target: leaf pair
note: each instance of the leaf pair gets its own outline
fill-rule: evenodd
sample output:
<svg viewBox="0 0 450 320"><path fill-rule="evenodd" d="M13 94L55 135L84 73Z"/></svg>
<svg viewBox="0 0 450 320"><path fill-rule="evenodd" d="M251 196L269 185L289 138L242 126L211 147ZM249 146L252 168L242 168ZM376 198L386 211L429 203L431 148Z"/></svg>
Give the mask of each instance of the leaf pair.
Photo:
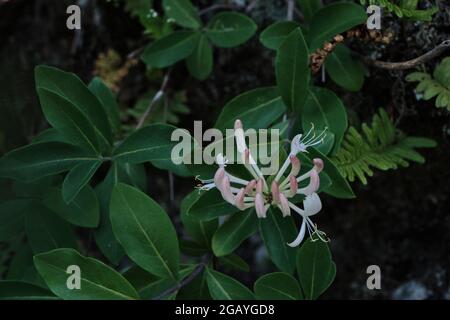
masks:
<svg viewBox="0 0 450 320"><path fill-rule="evenodd" d="M204 30L200 31L199 30L191 31L186 30L176 31L166 36L155 41L147 46L142 56L142 60L151 67L162 68L172 65L181 60L186 59L186 64L191 75L200 80L206 79L212 71L213 63L213 53L210 42L218 47L228 48L237 46L247 41L256 32L256 26L254 22L245 15L233 12L223 12L214 16ZM180 25L188 28L197 29L202 25L196 11L189 1L169 1L164 2L164 8L167 15L172 18Z"/></svg>

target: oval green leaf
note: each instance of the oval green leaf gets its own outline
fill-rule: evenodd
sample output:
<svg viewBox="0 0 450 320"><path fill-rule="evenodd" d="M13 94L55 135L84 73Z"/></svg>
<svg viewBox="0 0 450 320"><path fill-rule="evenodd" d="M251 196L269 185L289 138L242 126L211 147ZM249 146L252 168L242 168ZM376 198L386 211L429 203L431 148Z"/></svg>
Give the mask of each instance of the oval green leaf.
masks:
<svg viewBox="0 0 450 320"><path fill-rule="evenodd" d="M254 296L252 292L246 287L238 281L229 276L211 269L207 267L206 272L206 278L209 291L211 295L214 300L253 300Z"/></svg>
<svg viewBox="0 0 450 320"><path fill-rule="evenodd" d="M253 36L257 28L256 24L248 16L235 12L223 12L214 16L209 23L206 29L206 35L216 46L221 47L228 48L237 46L245 42Z"/></svg>
<svg viewBox="0 0 450 320"><path fill-rule="evenodd" d="M212 70L213 64L213 54L212 49L205 35L201 35L197 45L195 49L192 53L186 60L188 70L193 77L199 80L204 80L208 77Z"/></svg>
<svg viewBox="0 0 450 320"><path fill-rule="evenodd" d="M231 216L222 224L220 226L215 233L212 240L212 248L214 253L217 257L228 255L238 248L241 243L257 231L258 226L256 213L253 209L249 209L242 212L235 213Z"/></svg>
<svg viewBox="0 0 450 320"><path fill-rule="evenodd" d="M38 271L52 292L59 297L68 300L88 300L93 299L100 300L120 300L124 299L128 300L139 299L137 292L121 274L98 260L80 255L76 250L70 249L57 249L49 252L39 254L34 257L34 262ZM78 266L80 269L80 289L72 290L68 288L67 284L70 279L68 279L71 274L67 272L69 266Z"/></svg>
<svg viewBox="0 0 450 320"><path fill-rule="evenodd" d="M164 11L168 17L172 19L179 25L187 28L198 29L201 25L201 21L198 15L196 8L192 4L190 0L163 0L163 5Z"/></svg>
<svg viewBox="0 0 450 320"><path fill-rule="evenodd" d="M267 27L260 35L259 39L262 44L267 48L277 50L281 45L290 33L300 25L296 22L290 21L279 21Z"/></svg>
<svg viewBox="0 0 450 320"><path fill-rule="evenodd" d="M168 216L158 204L145 194L138 190L122 183L118 183L114 188L111 198L110 209L110 216L114 234L130 258L141 267L151 273L161 277L177 280L179 267L179 248L177 236L171 221Z"/></svg>
<svg viewBox="0 0 450 320"><path fill-rule="evenodd" d="M197 45L199 38L199 33L191 31L176 31L149 44L144 51L141 57L144 62L150 66L158 68L162 68L167 67L189 56L193 52Z"/></svg>
<svg viewBox="0 0 450 320"><path fill-rule="evenodd" d="M70 203L76 197L86 184L88 184L90 180L102 163L102 160L93 160L85 163L81 163L70 170L66 176L63 183L62 188L62 192L63 198L66 203Z"/></svg>
<svg viewBox="0 0 450 320"><path fill-rule="evenodd" d="M254 287L254 291L257 299L262 300L298 300L302 299L302 295L300 287L296 279L292 275L282 272L276 272L274 273L267 274L261 277L255 282Z"/></svg>
<svg viewBox="0 0 450 320"><path fill-rule="evenodd" d="M263 88L259 88L248 91L234 98L225 105L216 122L214 127L220 130L222 130L234 128L234 121L239 118L244 124L246 128L252 128L256 129L267 128L281 116L285 112L285 107L277 90L275 87L265 87Z"/></svg>
<svg viewBox="0 0 450 320"><path fill-rule="evenodd" d="M281 45L277 53L275 64L278 89L285 104L290 110L297 110L301 108L306 98L308 85L310 79L309 58L308 49L304 38L300 28L297 28L289 34Z"/></svg>

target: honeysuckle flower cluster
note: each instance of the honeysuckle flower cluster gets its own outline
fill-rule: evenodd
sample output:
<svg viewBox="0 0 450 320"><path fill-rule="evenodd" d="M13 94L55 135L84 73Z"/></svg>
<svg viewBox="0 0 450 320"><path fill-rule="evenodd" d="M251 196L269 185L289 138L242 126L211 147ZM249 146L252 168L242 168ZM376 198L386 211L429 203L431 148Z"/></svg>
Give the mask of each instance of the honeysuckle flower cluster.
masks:
<svg viewBox="0 0 450 320"><path fill-rule="evenodd" d="M320 185L319 174L322 170L324 165L322 160L318 158L313 159L313 168L299 176L301 164L296 155L302 152L308 152L307 148L322 143L325 135L325 130L316 136L312 127L306 135L299 134L294 137L291 143L289 155L276 175L265 178L246 144L243 126L241 120L235 120L234 135L236 141L238 156L242 156L242 162L253 178L249 181L235 176L226 171L227 159L221 154L216 155L216 163L220 166L212 179L203 181L202 190L209 190L215 188L219 190L224 200L242 210L254 207L258 218L266 218L267 209L272 205L279 208L282 213L283 217L290 216L292 210L303 217L298 236L287 245L293 247L298 246L304 238L307 229L311 239L325 241L324 232L320 231L312 221L310 217L318 213L322 207L321 201L317 193ZM289 200L297 195L304 195L303 208L299 207ZM309 182L305 187L300 188L298 184L303 181ZM283 175L289 167L290 171L287 175Z"/></svg>

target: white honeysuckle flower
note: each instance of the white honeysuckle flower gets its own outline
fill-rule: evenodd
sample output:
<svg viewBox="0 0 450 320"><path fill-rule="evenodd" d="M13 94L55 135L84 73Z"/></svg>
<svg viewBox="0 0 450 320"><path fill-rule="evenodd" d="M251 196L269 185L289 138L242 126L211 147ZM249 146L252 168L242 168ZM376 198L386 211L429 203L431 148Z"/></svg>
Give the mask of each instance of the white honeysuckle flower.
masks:
<svg viewBox="0 0 450 320"><path fill-rule="evenodd" d="M221 154L216 155L216 162L219 166L212 180L199 180L204 184L198 188L202 190L209 190L213 188L219 190L224 200L242 210L254 207L258 218L266 218L267 209L272 205L279 207L283 217L290 216L292 210L303 217L298 236L288 245L292 247L298 246L303 240L307 229L314 242L313 235L317 235L318 239L325 241L324 233L316 228L310 218L321 210L322 206L320 199L317 193L320 185L320 179L319 175L324 165L322 160L318 158L313 159L314 167L297 178L301 165L300 161L296 155L301 152L307 152L307 148L323 142L326 129L316 137L314 131L314 125L302 139L302 134L296 135L292 141L289 155L278 172L272 180L270 178L266 180L246 144L243 126L241 120L235 120L234 135L237 146L237 150L241 157L244 165L252 176L252 180L247 180L234 176L225 170L228 161L226 157ZM304 195L303 210L288 200L297 195ZM299 183L309 179L309 183L304 188L299 188ZM287 176L283 175L290 165L291 169ZM270 190L266 181L272 181ZM283 176L283 182L279 182Z"/></svg>

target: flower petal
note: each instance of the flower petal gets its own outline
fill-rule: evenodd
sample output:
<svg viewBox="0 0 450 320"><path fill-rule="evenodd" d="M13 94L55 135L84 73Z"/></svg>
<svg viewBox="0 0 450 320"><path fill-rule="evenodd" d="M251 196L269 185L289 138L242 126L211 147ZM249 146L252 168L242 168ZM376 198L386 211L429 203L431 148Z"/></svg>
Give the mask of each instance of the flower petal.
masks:
<svg viewBox="0 0 450 320"><path fill-rule="evenodd" d="M262 195L261 193L257 193L255 197L255 208L258 218L266 218L266 213L267 209L264 204L264 200Z"/></svg>
<svg viewBox="0 0 450 320"><path fill-rule="evenodd" d="M310 195L316 192L318 189L320 185L320 179L318 174L316 170L315 171L314 169L310 171L310 180L309 184L305 187L297 190L297 194L301 194Z"/></svg>
<svg viewBox="0 0 450 320"><path fill-rule="evenodd" d="M300 229L300 230L296 239L290 243L287 244L291 247L295 247L299 245L303 240L305 235L306 227L306 222L304 218L303 220Z"/></svg>
<svg viewBox="0 0 450 320"><path fill-rule="evenodd" d="M222 180L220 190L223 197L226 201L233 205L235 204L235 198L231 190L229 179L226 175Z"/></svg>
<svg viewBox="0 0 450 320"><path fill-rule="evenodd" d="M290 216L291 213L290 212L289 202L284 194L280 193L279 195L280 201L279 207L283 215L283 217Z"/></svg>
<svg viewBox="0 0 450 320"><path fill-rule="evenodd" d="M313 194L306 196L305 200L303 202L306 217L307 216L311 216L316 214L321 210L322 206L322 204L320 198L317 193L313 193Z"/></svg>

